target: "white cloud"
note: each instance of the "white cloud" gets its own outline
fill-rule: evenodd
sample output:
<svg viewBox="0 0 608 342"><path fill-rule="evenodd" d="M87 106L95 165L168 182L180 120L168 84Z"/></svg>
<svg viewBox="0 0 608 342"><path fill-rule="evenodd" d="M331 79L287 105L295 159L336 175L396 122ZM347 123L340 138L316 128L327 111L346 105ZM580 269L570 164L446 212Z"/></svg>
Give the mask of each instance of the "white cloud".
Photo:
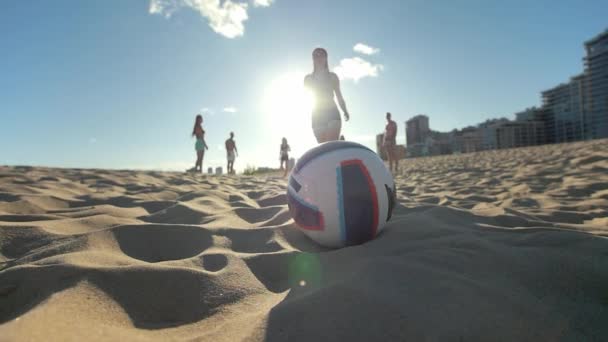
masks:
<svg viewBox="0 0 608 342"><path fill-rule="evenodd" d="M200 113L204 115L209 115L214 116L215 114L215 113L211 108L205 107L200 109Z"/></svg>
<svg viewBox="0 0 608 342"><path fill-rule="evenodd" d="M378 53L380 50L377 48L372 47L363 43L357 43L353 48L354 51L357 52L367 55L372 55Z"/></svg>
<svg viewBox="0 0 608 342"><path fill-rule="evenodd" d="M236 113L238 111L237 108L230 106L232 107L227 107L223 108L223 111L229 113Z"/></svg>
<svg viewBox="0 0 608 342"><path fill-rule="evenodd" d="M379 72L383 70L384 66L380 64L373 64L359 57L354 57L352 58L345 58L341 60L339 65L334 68L334 72L338 74L341 79L352 79L356 84L361 78L370 77L378 77Z"/></svg>
<svg viewBox="0 0 608 342"><path fill-rule="evenodd" d="M177 3L170 0L150 0L149 13L152 14L156 14L163 15L167 18L171 16L174 11L177 10Z"/></svg>
<svg viewBox="0 0 608 342"><path fill-rule="evenodd" d="M161 15L168 18L179 9L183 7L190 8L198 12L203 17L207 19L210 27L217 33L229 38L241 37L244 33L244 23L248 18L247 10L249 4L241 2L234 2L230 0L150 0L149 13ZM254 0L254 6L269 6L273 0Z"/></svg>
<svg viewBox="0 0 608 342"><path fill-rule="evenodd" d="M271 5L274 1L275 0L253 0L254 7L267 7Z"/></svg>

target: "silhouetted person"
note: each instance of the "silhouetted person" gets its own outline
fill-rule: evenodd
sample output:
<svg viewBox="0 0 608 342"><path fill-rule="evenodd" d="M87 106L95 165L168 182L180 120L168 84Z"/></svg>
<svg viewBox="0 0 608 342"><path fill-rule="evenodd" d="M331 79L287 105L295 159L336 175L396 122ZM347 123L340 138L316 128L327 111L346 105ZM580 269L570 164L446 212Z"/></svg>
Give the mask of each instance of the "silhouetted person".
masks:
<svg viewBox="0 0 608 342"><path fill-rule="evenodd" d="M334 101L334 94L343 113L345 121L349 121L349 115L340 88L340 82L338 76L334 73L329 71L327 50L321 48L315 48L312 54L313 60L313 72L305 77L304 83L307 88L311 89L315 98L315 103L312 113L312 128L318 143L322 143L339 139L341 128L341 122L340 113Z"/></svg>
<svg viewBox="0 0 608 342"><path fill-rule="evenodd" d="M190 172L195 172L200 171L202 174L202 166L204 155L204 151L209 149L204 139L205 132L202 127L203 119L201 114L196 116L194 125L192 135L196 137L195 149L197 154L197 159L194 167L188 170Z"/></svg>
<svg viewBox="0 0 608 342"><path fill-rule="evenodd" d="M341 141L344 141L345 139L344 135L341 135L340 138Z"/></svg>
<svg viewBox="0 0 608 342"><path fill-rule="evenodd" d="M234 140L234 133L230 131L230 138L225 141L225 146L227 153L227 173L230 174L234 174L234 167L233 169L235 159L238 154L238 152L235 141Z"/></svg>
<svg viewBox="0 0 608 342"><path fill-rule="evenodd" d="M384 143L383 143L389 162L389 169L395 173L398 171L398 160L396 154L396 144L397 126L396 122L391 119L391 113L387 111L386 116L387 124L385 128L384 139Z"/></svg>
<svg viewBox="0 0 608 342"><path fill-rule="evenodd" d="M284 172L284 177L286 176L289 170L289 157L290 147L288 143L286 138L282 138L282 142L280 146L280 169L285 171Z"/></svg>

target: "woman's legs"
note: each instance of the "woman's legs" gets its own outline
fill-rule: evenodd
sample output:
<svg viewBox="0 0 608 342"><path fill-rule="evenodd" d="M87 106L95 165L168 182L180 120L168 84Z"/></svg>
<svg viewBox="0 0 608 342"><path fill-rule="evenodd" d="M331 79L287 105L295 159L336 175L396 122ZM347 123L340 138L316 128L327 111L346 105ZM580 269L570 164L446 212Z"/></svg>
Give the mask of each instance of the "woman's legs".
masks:
<svg viewBox="0 0 608 342"><path fill-rule="evenodd" d="M341 120L331 120L323 124L312 128L318 143L321 143L330 141L339 140L341 129Z"/></svg>
<svg viewBox="0 0 608 342"><path fill-rule="evenodd" d="M289 163L288 158L281 158L281 170L284 170L284 177L286 177L286 176L289 171ZM284 168L283 166L284 163Z"/></svg>
<svg viewBox="0 0 608 342"><path fill-rule="evenodd" d="M195 166L190 170L193 171L198 171L198 166L200 157L199 156L199 151L195 151L197 152L197 159L195 161Z"/></svg>
<svg viewBox="0 0 608 342"><path fill-rule="evenodd" d="M198 166L198 170L202 173L202 166L204 151L202 150L198 150L197 153L197 159L195 167L196 169Z"/></svg>

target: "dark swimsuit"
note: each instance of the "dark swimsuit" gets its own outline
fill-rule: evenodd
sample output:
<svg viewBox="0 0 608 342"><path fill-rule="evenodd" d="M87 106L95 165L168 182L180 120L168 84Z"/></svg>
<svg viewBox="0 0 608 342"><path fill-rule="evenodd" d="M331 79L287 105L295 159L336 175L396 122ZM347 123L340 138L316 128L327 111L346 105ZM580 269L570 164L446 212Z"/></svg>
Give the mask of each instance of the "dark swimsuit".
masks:
<svg viewBox="0 0 608 342"><path fill-rule="evenodd" d="M340 113L334 101L334 87L332 78L332 73L328 72L322 72L324 73L311 74L306 77L305 81L305 85L311 89L315 96L315 104L312 113L312 125L313 129L321 128L325 128L329 122L337 120L337 121L341 121Z"/></svg>
<svg viewBox="0 0 608 342"><path fill-rule="evenodd" d="M289 149L289 145L287 144L283 145L282 143L281 148L281 161L288 161L289 159L289 155L288 153Z"/></svg>

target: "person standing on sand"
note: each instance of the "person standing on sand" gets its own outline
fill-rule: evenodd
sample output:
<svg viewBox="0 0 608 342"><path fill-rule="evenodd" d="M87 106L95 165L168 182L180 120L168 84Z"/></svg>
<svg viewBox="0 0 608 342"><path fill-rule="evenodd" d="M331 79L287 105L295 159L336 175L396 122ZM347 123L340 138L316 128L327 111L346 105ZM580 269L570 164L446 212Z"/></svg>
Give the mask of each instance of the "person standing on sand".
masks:
<svg viewBox="0 0 608 342"><path fill-rule="evenodd" d="M186 171L191 172L195 172L200 171L202 174L202 166L204 154L204 151L209 149L204 139L205 132L202 126L203 120L202 115L198 114L195 119L194 128L193 126L192 136L196 138L195 149L197 153L197 159L193 168Z"/></svg>
<svg viewBox="0 0 608 342"><path fill-rule="evenodd" d="M339 139L342 124L339 111L334 100L334 93L346 121L350 118L341 91L339 77L334 73L329 71L328 64L328 55L326 50L322 48L315 48L312 54L313 60L313 72L305 77L303 85L312 90L314 96L315 102L312 113L312 125L313 131L318 143L337 140Z"/></svg>
<svg viewBox="0 0 608 342"><path fill-rule="evenodd" d="M284 172L284 177L286 176L288 171L289 171L289 157L290 147L285 137L282 137L282 142L280 146L280 169L285 171ZM284 168L283 169L283 164L285 164Z"/></svg>
<svg viewBox="0 0 608 342"><path fill-rule="evenodd" d="M385 128L383 146L387 155L389 162L389 169L395 173L398 171L398 162L396 154L396 146L397 126L396 122L391 119L391 113L387 111L386 116L387 124Z"/></svg>
<svg viewBox="0 0 608 342"><path fill-rule="evenodd" d="M235 159L238 154L238 152L235 141L234 140L234 133L230 131L230 138L225 141L225 146L227 153L227 173L230 174L234 174L234 167L233 169Z"/></svg>

